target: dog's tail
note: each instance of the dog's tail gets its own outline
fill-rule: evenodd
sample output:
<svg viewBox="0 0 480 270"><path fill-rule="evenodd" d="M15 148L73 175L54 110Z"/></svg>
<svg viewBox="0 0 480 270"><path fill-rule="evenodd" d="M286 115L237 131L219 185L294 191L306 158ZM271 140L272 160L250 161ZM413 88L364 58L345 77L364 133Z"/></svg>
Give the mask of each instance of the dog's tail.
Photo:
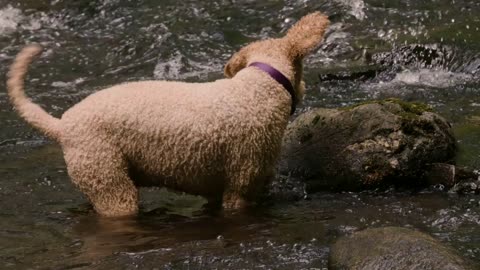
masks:
<svg viewBox="0 0 480 270"><path fill-rule="evenodd" d="M43 49L38 45L30 45L22 49L22 50L16 57L7 76L7 87L9 96L12 103L19 114L23 118L29 123L40 130L42 132L49 137L58 141L61 135L60 123L60 119L54 117L49 114L38 105L33 103L25 94L24 89L24 79L29 65L32 61Z"/></svg>

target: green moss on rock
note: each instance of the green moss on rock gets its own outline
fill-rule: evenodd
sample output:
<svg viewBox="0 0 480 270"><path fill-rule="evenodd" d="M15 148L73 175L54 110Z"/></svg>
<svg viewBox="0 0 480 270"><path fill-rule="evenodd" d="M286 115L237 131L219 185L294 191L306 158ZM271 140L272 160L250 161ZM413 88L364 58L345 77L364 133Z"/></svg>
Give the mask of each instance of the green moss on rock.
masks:
<svg viewBox="0 0 480 270"><path fill-rule="evenodd" d="M312 121L312 125L316 125L319 121L320 120L320 116L317 115L317 117L316 115Z"/></svg>
<svg viewBox="0 0 480 270"><path fill-rule="evenodd" d="M348 111L361 106L363 105L372 104L376 104L385 105L386 103L397 104L407 113L418 115L420 115L425 112L429 112L433 110L432 109L429 105L423 103L417 102L407 102L400 99L394 98L388 98L390 99L380 100L375 100L367 101L352 105L340 108L338 109L340 110L344 110Z"/></svg>
<svg viewBox="0 0 480 270"><path fill-rule="evenodd" d="M414 114L419 115L423 114L425 112L431 112L432 108L428 105L423 103L417 102L407 102L399 99L391 98L390 99L386 99L385 102L388 102L400 105L405 112Z"/></svg>

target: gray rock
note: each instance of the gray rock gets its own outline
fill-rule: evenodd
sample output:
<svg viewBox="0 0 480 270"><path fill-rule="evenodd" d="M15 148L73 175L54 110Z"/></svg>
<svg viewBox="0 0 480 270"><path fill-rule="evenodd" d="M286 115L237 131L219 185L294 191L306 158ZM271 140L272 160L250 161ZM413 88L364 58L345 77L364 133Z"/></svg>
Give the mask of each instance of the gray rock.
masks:
<svg viewBox="0 0 480 270"><path fill-rule="evenodd" d="M345 270L350 269L362 270L387 269L391 270L402 269L414 270L417 269L426 270L430 269L435 270L439 269L446 270L472 269L456 252L441 243L428 235L420 232L404 228L392 227L368 229L340 239L332 246L329 261L329 269L341 269Z"/></svg>
<svg viewBox="0 0 480 270"><path fill-rule="evenodd" d="M455 155L456 145L450 124L442 117L430 111L429 107L423 104L409 103L394 99L388 99L340 109L315 109L298 116L288 127L285 134L283 151L279 167L279 174L307 181L307 191L324 190L354 190L367 187L375 187L391 183L413 185L424 184L428 181L422 180L427 165L433 163L449 163Z"/></svg>

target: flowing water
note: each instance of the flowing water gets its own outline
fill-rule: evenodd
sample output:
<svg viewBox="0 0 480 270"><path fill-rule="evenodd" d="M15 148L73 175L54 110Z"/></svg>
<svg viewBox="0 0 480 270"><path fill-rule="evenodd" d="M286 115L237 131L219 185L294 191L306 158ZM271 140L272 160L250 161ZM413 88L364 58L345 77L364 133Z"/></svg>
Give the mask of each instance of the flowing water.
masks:
<svg viewBox="0 0 480 270"><path fill-rule="evenodd" d="M325 43L305 61L305 77L308 93L300 112L313 107L339 107L371 99L393 97L426 102L452 122L459 142L458 164L480 169L480 3L476 0L290 0L283 1L223 0L200 1L146 0L77 0L0 0L0 72L3 78L12 59L24 44L34 42L42 44L47 50L30 71L27 86L28 95L56 116L89 94L109 85L132 80L165 79L199 82L222 78L222 67L231 54L250 41L277 36L303 15L313 10L322 10L329 14L332 21ZM419 192L394 191L328 194L312 194L306 200L277 202L243 214L207 216L198 213L204 199L185 195L175 195L159 189L141 190L142 214L134 220L103 221L93 213L84 197L69 183L60 149L27 125L12 111L3 82L0 86L0 269L11 269L322 269L327 267L329 247L337 237L365 228L391 225L415 228L428 233L457 250L480 267L480 201L478 195L457 195L430 189Z"/></svg>

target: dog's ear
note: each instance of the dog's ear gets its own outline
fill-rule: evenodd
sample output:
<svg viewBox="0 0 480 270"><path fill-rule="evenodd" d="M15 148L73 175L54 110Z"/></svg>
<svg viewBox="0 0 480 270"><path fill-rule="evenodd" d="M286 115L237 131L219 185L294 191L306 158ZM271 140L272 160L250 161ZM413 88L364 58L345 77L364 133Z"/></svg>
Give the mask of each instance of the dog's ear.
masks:
<svg viewBox="0 0 480 270"><path fill-rule="evenodd" d="M303 58L320 43L329 24L330 23L327 16L319 12L314 12L303 17L294 25L289 29L285 37L290 46L290 52L292 57L299 57Z"/></svg>
<svg viewBox="0 0 480 270"><path fill-rule="evenodd" d="M224 69L224 73L227 78L231 78L239 71L244 68L247 64L247 58L245 54L246 52L242 50L238 51L240 52L235 53L227 63Z"/></svg>

